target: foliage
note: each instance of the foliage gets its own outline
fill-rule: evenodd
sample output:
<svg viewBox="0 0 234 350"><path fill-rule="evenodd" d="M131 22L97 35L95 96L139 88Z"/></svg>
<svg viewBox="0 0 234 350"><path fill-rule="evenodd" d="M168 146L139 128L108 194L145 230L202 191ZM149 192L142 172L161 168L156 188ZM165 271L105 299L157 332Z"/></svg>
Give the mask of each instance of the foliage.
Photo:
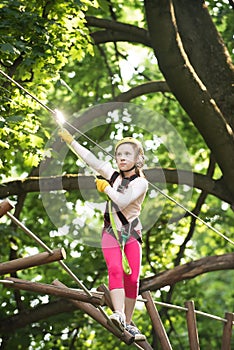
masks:
<svg viewBox="0 0 234 350"><path fill-rule="evenodd" d="M92 35L97 28L86 25L87 15L130 24L147 29L143 1L95 1L61 0L52 2L44 0L22 1L3 0L0 5L0 35L1 68L44 103L63 111L68 121L75 125L82 122L83 113L91 108L112 101L122 93L140 84L164 79L151 49L143 45L122 41L95 45ZM108 142L133 133L144 140L146 147L146 161L148 168L158 167L169 169L187 170L205 175L209 169L211 151L207 146L203 138L170 90L166 92L154 92L138 96L128 108L134 118L122 118L118 115L100 115L96 121L89 121L79 127L93 140L112 153L114 147ZM51 248L64 247L67 253L66 264L90 290L103 283L107 284L106 268L100 247L102 216L100 206L103 201L94 188L85 190L21 193L10 198L20 210L20 219ZM2 186L12 179L30 176L53 176L68 173L91 174L71 151L58 140L53 118L36 102L0 75L1 91L0 142L1 154L0 163ZM173 268L177 265L204 257L232 252L232 246L205 226L197 221L183 252L182 247L192 229L191 218L174 203L150 187L142 212L142 221L145 225L143 249L142 279ZM81 311L77 310L47 317L18 329L14 322L10 333L1 335L1 349L101 349L130 349L114 337ZM217 271L178 283L170 288L167 286L151 294L157 300L183 306L186 300L194 300L196 309L223 317L226 310L231 312L234 286L232 271ZM58 299L26 292L14 293L13 289L0 286L0 325L16 313L33 312L45 305L49 307ZM32 239L13 225L7 217L3 217L0 224L1 234L0 257L2 261L43 251ZM207 195L198 216L229 236L233 236L233 211L228 204L213 195ZM184 313L159 306L159 311L173 347L177 349L188 349L188 342ZM215 0L206 2L211 16L227 47L232 55L233 12L226 1L220 2ZM57 278L70 287L77 288L76 284L58 264L54 263L17 272L17 278L46 283L50 283ZM221 323L198 316L198 327L201 349L220 349L222 330ZM188 209L193 210L199 201L201 192L198 188L191 189L184 185L169 184L165 182L155 184ZM138 303L133 319L156 349L160 349L147 314L142 303ZM77 132L74 137L101 157L107 156ZM213 179L220 178L220 169L215 165ZM37 166L43 164L42 159L46 165L42 170Z"/></svg>
<svg viewBox="0 0 234 350"><path fill-rule="evenodd" d="M0 44L1 58L1 65L15 75L15 79L22 83L29 91L45 104L47 100L47 93L54 89L54 85L62 81L60 72L69 58L78 63L84 56L84 52L92 53L92 48L85 23L84 12L90 2L70 1L57 1L52 3L45 1L33 1L29 3L25 1L3 1L1 5L1 22L0 26L1 34ZM5 172L10 169L11 159L15 148L21 151L14 153L18 164L24 164L26 171L37 165L45 154L43 150L46 141L50 136L48 128L48 116L46 116L47 122L43 126L40 106L22 93L19 89L5 81L2 81L1 106L1 147L5 151L0 163ZM13 28L9 35L8 28ZM22 168L17 172L22 172Z"/></svg>

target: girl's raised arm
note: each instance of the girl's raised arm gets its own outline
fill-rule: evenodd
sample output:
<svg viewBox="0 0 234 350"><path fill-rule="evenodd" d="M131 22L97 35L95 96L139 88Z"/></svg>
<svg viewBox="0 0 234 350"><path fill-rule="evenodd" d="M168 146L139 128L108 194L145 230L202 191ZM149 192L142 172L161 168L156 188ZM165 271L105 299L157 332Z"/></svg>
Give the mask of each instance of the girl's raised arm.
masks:
<svg viewBox="0 0 234 350"><path fill-rule="evenodd" d="M83 146L79 144L67 130L63 128L59 131L59 135L66 143L70 145L74 153L79 157L89 166L105 178L108 179L110 178L114 170L109 162L103 161L99 159L91 152Z"/></svg>

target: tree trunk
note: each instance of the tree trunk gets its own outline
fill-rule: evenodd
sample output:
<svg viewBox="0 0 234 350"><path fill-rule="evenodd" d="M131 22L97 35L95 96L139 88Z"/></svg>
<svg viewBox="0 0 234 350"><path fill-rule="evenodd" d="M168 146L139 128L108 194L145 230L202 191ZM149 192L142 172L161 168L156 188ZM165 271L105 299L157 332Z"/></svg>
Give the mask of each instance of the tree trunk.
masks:
<svg viewBox="0 0 234 350"><path fill-rule="evenodd" d="M205 4L202 0L193 1L189 0L173 1L175 11L177 24L179 33L183 43L183 46L189 59L197 74L204 84L222 112L226 120L234 131L234 116L233 112L234 108L234 97L232 84L234 80L234 71L230 56L222 39L212 21Z"/></svg>
<svg viewBox="0 0 234 350"><path fill-rule="evenodd" d="M166 79L167 83L181 105L186 111L213 153L215 158L221 169L226 186L230 192L234 201L234 190L233 186L234 176L234 142L233 131L231 127L227 122L213 97L207 89L202 79L195 70L185 50L177 25L173 2L170 0L145 0L146 13L152 46L155 52L160 68ZM219 46L219 36L213 37L210 31L212 43ZM210 29L203 27L204 31Z"/></svg>

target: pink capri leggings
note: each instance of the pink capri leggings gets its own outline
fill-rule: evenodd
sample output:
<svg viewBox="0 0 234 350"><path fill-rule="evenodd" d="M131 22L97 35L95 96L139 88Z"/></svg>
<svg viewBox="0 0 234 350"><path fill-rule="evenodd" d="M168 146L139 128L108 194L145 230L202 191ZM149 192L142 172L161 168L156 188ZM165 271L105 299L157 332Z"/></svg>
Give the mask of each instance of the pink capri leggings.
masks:
<svg viewBox="0 0 234 350"><path fill-rule="evenodd" d="M131 274L127 274L123 271L122 262L122 255L121 250L117 241L112 235L107 232L103 231L102 240L102 249L103 253L106 263L108 271L109 287L110 290L124 288L126 297L134 299L138 297L139 284L139 280L141 264L142 251L141 244L134 237L130 237L125 246L125 253L129 263L131 270Z"/></svg>

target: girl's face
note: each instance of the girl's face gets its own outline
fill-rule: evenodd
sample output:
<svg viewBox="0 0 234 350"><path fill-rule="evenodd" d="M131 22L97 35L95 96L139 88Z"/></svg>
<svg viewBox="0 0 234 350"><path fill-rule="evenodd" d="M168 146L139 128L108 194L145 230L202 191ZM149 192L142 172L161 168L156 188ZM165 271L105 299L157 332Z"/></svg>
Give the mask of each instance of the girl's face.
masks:
<svg viewBox="0 0 234 350"><path fill-rule="evenodd" d="M135 166L136 160L136 153L135 149L133 145L129 143L126 143L122 144L117 148L115 156L117 164L119 169L124 172L130 169Z"/></svg>

